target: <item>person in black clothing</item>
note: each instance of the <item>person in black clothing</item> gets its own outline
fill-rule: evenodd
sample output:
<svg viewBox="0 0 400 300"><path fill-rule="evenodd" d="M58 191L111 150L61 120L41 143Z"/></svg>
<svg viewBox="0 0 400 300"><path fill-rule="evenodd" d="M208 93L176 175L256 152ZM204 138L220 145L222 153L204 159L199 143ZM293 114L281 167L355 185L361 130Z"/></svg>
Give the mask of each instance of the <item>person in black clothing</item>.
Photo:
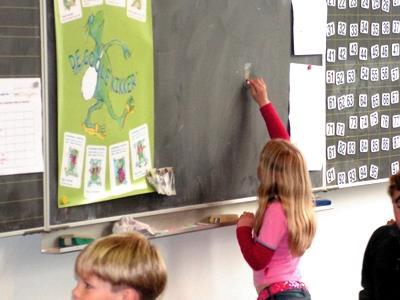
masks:
<svg viewBox="0 0 400 300"><path fill-rule="evenodd" d="M395 219L388 222L388 225L379 227L372 235L367 245L364 256L362 270L362 278L361 282L363 289L359 294L359 300L399 300L400 298L400 207L400 172L390 177L389 187L388 192L392 201Z"/></svg>

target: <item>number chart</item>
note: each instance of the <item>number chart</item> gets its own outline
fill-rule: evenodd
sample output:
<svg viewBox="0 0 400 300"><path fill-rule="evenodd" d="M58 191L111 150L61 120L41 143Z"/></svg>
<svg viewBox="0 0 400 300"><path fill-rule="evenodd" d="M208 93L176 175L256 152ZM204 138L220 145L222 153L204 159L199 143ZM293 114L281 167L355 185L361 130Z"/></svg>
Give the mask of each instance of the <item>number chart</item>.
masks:
<svg viewBox="0 0 400 300"><path fill-rule="evenodd" d="M400 52L400 0L327 0L328 9L327 30L326 69L326 181L327 185L353 185L361 182L385 179L399 170L400 148L400 112L399 95L400 85L399 74Z"/></svg>

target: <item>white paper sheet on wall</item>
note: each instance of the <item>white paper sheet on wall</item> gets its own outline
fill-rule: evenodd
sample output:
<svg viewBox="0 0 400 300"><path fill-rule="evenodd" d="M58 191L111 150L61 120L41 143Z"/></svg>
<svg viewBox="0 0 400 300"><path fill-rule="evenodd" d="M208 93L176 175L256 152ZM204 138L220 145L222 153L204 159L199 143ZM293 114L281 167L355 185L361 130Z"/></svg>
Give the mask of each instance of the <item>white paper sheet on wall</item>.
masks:
<svg viewBox="0 0 400 300"><path fill-rule="evenodd" d="M0 79L0 175L5 175L29 173L43 172L42 133L42 114L41 87L39 78L25 78L21 79Z"/></svg>
<svg viewBox="0 0 400 300"><path fill-rule="evenodd" d="M326 33L327 9L326 0L292 0L293 14L293 24L294 46L294 51L295 55L300 55L321 54L325 53L326 45Z"/></svg>
<svg viewBox="0 0 400 300"><path fill-rule="evenodd" d="M308 170L321 170L325 157L325 95L324 68L320 66L291 63L290 66L290 108L289 117L291 129L291 140L302 152L307 162Z"/></svg>

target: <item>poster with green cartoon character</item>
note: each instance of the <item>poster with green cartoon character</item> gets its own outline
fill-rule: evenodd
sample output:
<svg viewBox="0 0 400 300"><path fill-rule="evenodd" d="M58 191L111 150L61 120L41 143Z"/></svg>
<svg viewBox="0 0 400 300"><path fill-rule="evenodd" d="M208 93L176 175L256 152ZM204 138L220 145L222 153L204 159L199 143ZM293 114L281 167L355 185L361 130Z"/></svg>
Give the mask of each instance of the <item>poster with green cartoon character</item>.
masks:
<svg viewBox="0 0 400 300"><path fill-rule="evenodd" d="M58 127L58 168L59 172L58 199L58 207L67 207L120 198L154 191L146 181L143 170L152 168L154 149L154 95L153 46L151 0L55 0L56 49L57 53ZM137 147L135 135L139 131L143 141L141 147ZM71 153L72 149L74 158L73 173L71 169ZM135 167L139 155L142 159L142 165Z"/></svg>

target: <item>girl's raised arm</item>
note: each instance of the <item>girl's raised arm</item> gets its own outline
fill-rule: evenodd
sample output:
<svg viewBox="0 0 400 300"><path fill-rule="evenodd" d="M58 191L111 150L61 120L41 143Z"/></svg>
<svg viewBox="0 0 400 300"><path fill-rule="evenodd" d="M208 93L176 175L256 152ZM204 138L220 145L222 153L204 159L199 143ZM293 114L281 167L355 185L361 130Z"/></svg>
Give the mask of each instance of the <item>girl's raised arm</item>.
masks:
<svg viewBox="0 0 400 300"><path fill-rule="evenodd" d="M279 138L287 140L290 140L290 137L286 129L275 108L269 99L267 90L267 86L262 78L255 78L247 81L252 96L254 100L258 105L261 113L264 119L268 131L271 139Z"/></svg>

